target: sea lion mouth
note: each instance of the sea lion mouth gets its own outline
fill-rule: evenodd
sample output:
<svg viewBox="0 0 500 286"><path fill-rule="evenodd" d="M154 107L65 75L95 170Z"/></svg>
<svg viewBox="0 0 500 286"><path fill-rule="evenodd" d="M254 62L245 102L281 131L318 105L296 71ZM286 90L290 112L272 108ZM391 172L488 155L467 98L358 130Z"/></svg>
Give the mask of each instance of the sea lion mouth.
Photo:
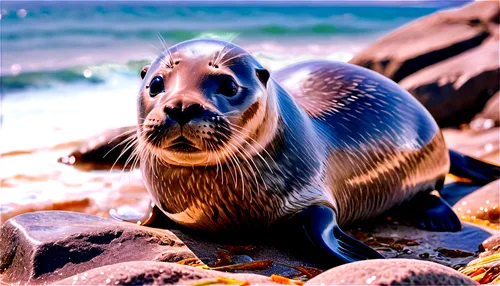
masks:
<svg viewBox="0 0 500 286"><path fill-rule="evenodd" d="M179 137L172 141L170 145L165 149L167 149L171 151L189 153L197 152L201 151L199 148L195 147L193 143L185 137L183 136L179 136Z"/></svg>

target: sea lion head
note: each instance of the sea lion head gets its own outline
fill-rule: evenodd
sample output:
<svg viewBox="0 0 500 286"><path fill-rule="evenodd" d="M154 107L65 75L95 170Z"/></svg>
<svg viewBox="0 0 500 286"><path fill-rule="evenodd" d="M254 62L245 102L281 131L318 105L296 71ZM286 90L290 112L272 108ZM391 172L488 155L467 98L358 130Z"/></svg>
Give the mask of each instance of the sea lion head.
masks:
<svg viewBox="0 0 500 286"><path fill-rule="evenodd" d="M231 160L235 156L250 156L260 151L269 141L276 128L276 110L266 88L270 73L262 67L253 56L234 44L218 40L199 39L184 42L165 50L151 65L144 68L141 73L143 82L138 98L138 135L140 156L146 159L156 159L169 165L186 166L202 166L222 164Z"/></svg>

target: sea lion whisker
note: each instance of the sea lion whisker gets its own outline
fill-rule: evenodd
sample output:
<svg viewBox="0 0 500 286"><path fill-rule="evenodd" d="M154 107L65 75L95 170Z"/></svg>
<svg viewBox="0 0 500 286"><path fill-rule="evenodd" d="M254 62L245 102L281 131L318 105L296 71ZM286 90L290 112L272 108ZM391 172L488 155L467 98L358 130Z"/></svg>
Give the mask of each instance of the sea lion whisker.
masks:
<svg viewBox="0 0 500 286"><path fill-rule="evenodd" d="M137 165L140 161L140 153L141 151L139 149L141 145L140 141L136 146L136 148L134 149L131 157L133 157L133 160L131 166L131 170L134 170L137 166ZM132 176L133 172L129 172L129 180L131 179L130 177Z"/></svg>
<svg viewBox="0 0 500 286"><path fill-rule="evenodd" d="M208 141L204 139L202 140L206 147L209 151L210 156L212 156L212 153L216 151L212 148L211 142L208 142ZM215 179L217 179L218 175L218 169L219 165L218 164L217 157L215 157L216 161L216 174ZM209 161L210 160L207 160L206 165L207 166Z"/></svg>
<svg viewBox="0 0 500 286"><path fill-rule="evenodd" d="M237 180L237 174L236 166L239 170L239 174L241 175L242 193L243 197L242 199L244 199L245 189L245 177L242 171L240 164L240 160L239 160L237 155L236 154L233 150L229 149L230 154L229 159L234 163L232 164L236 174L236 178ZM236 181L235 186L236 189L237 187L237 181Z"/></svg>
<svg viewBox="0 0 500 286"><path fill-rule="evenodd" d="M235 190L238 186L238 171L235 167L239 164L235 161L234 156L235 155L230 149L223 153L226 153L226 157L230 162L230 164L228 164L232 167L235 174L234 185ZM243 193L244 191L244 185L243 187Z"/></svg>
<svg viewBox="0 0 500 286"><path fill-rule="evenodd" d="M253 138L250 137L246 137L249 139L254 143L258 145L269 157L275 163L276 163L271 155L266 149L266 148ZM233 124L229 122L229 125L234 128L230 130L233 132L236 132L242 135L242 136L245 135L244 133L237 129L238 128L239 128L244 131L251 132L237 125L233 125ZM260 154L250 143L249 146L253 148L258 154ZM248 140L247 143L249 143Z"/></svg>
<svg viewBox="0 0 500 286"><path fill-rule="evenodd" d="M156 153L154 149L153 149L149 152L147 153L150 164L148 164L148 165L150 169L150 173L152 173L158 180L158 177L155 171L154 167L153 162L157 160L153 160L156 158Z"/></svg>
<svg viewBox="0 0 500 286"><path fill-rule="evenodd" d="M121 142L117 144L102 156L105 157L111 152L118 147L124 144L127 144L131 142L129 141L133 141L137 139L137 136L130 136ZM126 133L122 133L121 135L115 137L115 139L119 137L120 136L125 134ZM108 144L110 144L114 139L113 139L109 141ZM117 161L119 159L118 157ZM135 131L137 130L132 130ZM131 133L133 132L128 132Z"/></svg>
<svg viewBox="0 0 500 286"><path fill-rule="evenodd" d="M241 136L246 135L244 133L235 129L227 129L232 132L233 132L233 136L236 136L243 141L251 148L256 152L257 156L258 156L264 161L271 172L273 172L272 168L270 166L267 161L254 146L244 138ZM267 150L266 150L256 141L252 138L250 137L245 137L252 140L254 140L252 141L259 145L274 163L276 164L276 163L273 158ZM235 125L235 127L240 127L236 125ZM239 134L238 136L238 133L242 135L240 136ZM227 127L222 127L225 128Z"/></svg>
<svg viewBox="0 0 500 286"><path fill-rule="evenodd" d="M116 146L107 152L104 156L105 158L107 154L117 147L122 145L128 142L137 138L137 134L132 134L132 132L129 133L131 134L128 134L127 138L123 139L121 143L116 144ZM108 143L108 144L112 144L110 143L117 138L124 135L123 132L122 134L117 136L113 139L111 139ZM133 131L135 131L134 129Z"/></svg>
<svg viewBox="0 0 500 286"><path fill-rule="evenodd" d="M258 191L260 192L260 185L256 175L255 176L255 171L256 169L257 173L262 181L264 185L264 189L267 189L267 185L261 173L260 169L257 165L255 161L256 157L262 160L267 164L261 157L257 156L258 157L253 156L244 148L242 144L238 142L234 142L237 143L240 147L238 149L243 156L243 157L247 162L249 167L250 167L254 177ZM253 166L248 163L248 162L247 158L252 162ZM254 169L253 167L255 167L255 170Z"/></svg>
<svg viewBox="0 0 500 286"><path fill-rule="evenodd" d="M234 161L233 157L234 153L229 149L224 149L220 151L225 155L226 159L227 157L230 161L230 164L229 164L233 169L235 176L234 174L233 180L235 184L235 186L233 187L237 188L238 178L238 174L236 168L237 163ZM230 172L231 174L231 170L229 167L228 169Z"/></svg>
<svg viewBox="0 0 500 286"><path fill-rule="evenodd" d="M229 168L227 168L232 178L235 183L235 188L237 188L237 171L235 165L236 164L232 157L234 154L231 149L225 148L224 149L220 149L215 153L217 154L221 154L225 155L220 157L223 158L227 158L230 160L230 164L224 164ZM221 164L221 170L223 166L222 160L220 160ZM230 167L232 167L232 171L231 169ZM234 175L233 173L234 170Z"/></svg>
<svg viewBox="0 0 500 286"><path fill-rule="evenodd" d="M226 54L235 48L236 47L230 48L232 49L225 53L224 52L225 50L232 42L236 37L239 34L234 34L226 43L221 50L217 55L215 59L213 64L218 67L219 63ZM223 53L225 54L223 56L222 53Z"/></svg>
<svg viewBox="0 0 500 286"><path fill-rule="evenodd" d="M119 137L130 134L138 131L136 130L138 129L132 129L125 131L115 136L108 141L108 144L111 143L111 142Z"/></svg>
<svg viewBox="0 0 500 286"><path fill-rule="evenodd" d="M129 142L127 144L124 149L123 149L111 167L109 171L110 172L111 172L118 161L126 152L135 146L135 144L138 140L138 138L136 137ZM129 160L129 159L133 157L131 154L124 165L123 168L124 170L127 165ZM113 148L107 153L106 153L105 157L111 150L115 149Z"/></svg>
<svg viewBox="0 0 500 286"><path fill-rule="evenodd" d="M220 66L220 63L226 55L234 49L234 47L229 50L225 51L225 48L219 53L217 58L216 65L219 66Z"/></svg>
<svg viewBox="0 0 500 286"><path fill-rule="evenodd" d="M135 169L140 160L139 158L140 158L139 154L137 154L134 158L134 160L132 164L132 170ZM139 153L141 151L138 151L134 150L135 153ZM136 149L138 149L137 147Z"/></svg>
<svg viewBox="0 0 500 286"><path fill-rule="evenodd" d="M140 148L141 143L139 139L139 136L136 136L134 141L130 142L130 146L126 148L129 149L133 147L131 154L124 164L120 174L120 178L122 178L124 172L126 167L131 161L132 160L138 161L140 156L139 157L138 150L141 151L145 148ZM126 150L124 149L120 155L120 158ZM132 164L132 171L135 167L134 163ZM130 174L133 172L129 172L129 180L130 178ZM118 161L115 161L115 165L116 163ZM145 131L141 132L144 133L144 132Z"/></svg>
<svg viewBox="0 0 500 286"><path fill-rule="evenodd" d="M133 151L136 153L137 163L139 160L143 161L147 160L147 157L144 156L149 152L155 151L153 150L148 150L150 149L145 142L151 138L152 134L148 134L150 135L143 141L138 139L138 143L135 150ZM144 131L137 137L139 138L144 137L147 133Z"/></svg>
<svg viewBox="0 0 500 286"><path fill-rule="evenodd" d="M209 160L207 160L205 168L207 168L209 162L213 155L213 154L215 151L212 147L210 142L204 142L207 140L203 140L204 143L209 152ZM219 170L219 166L216 155L215 157L216 165L215 169L216 171L215 179L217 179Z"/></svg>
<svg viewBox="0 0 500 286"><path fill-rule="evenodd" d="M167 44L165 40L159 31L158 33L157 31L157 35L165 50L165 51L161 53L169 58L168 59L170 65L167 67L172 68L174 67L174 62L171 54ZM165 55L165 52L167 52L167 55Z"/></svg>
<svg viewBox="0 0 500 286"><path fill-rule="evenodd" d="M235 181L235 177L233 173L233 170L229 167L231 166L226 165L227 169L230 174L230 175L234 182ZM225 152L221 151L222 150L217 150L216 153L219 157L220 154L222 154L221 158L225 156L226 156ZM222 159L219 158L219 161L221 165L221 171L224 167L224 163L223 165ZM229 183L229 177L227 180L227 183Z"/></svg>
<svg viewBox="0 0 500 286"><path fill-rule="evenodd" d="M225 177L223 173L223 167L222 163L219 159L219 152L214 148L215 155L216 165L217 163L216 172L217 172L216 176L217 178L218 172L219 167L220 167L221 175L221 181L223 185L224 183L224 177Z"/></svg>
<svg viewBox="0 0 500 286"><path fill-rule="evenodd" d="M222 182L224 185L224 177L225 179L224 172L224 166L222 160L220 159L221 155L221 151L216 148L214 143L211 143L212 146L214 146L215 154L216 161L218 164L219 165L221 174ZM229 182L229 178L226 178L227 183ZM229 170L231 177L232 175L231 170Z"/></svg>
<svg viewBox="0 0 500 286"><path fill-rule="evenodd" d="M225 61L220 64L220 66L222 66L229 61L234 60L232 59L238 58L244 56L243 54L238 54L240 55L237 55L225 60Z"/></svg>
<svg viewBox="0 0 500 286"><path fill-rule="evenodd" d="M159 48L154 45L150 43L150 45L156 49L160 54L163 54L163 51L159 49ZM158 57L158 58L164 65L168 67L169 66L162 58ZM157 57L157 54L154 54L155 57Z"/></svg>
<svg viewBox="0 0 500 286"><path fill-rule="evenodd" d="M237 113L240 111L236 110L232 110L224 113L221 113L222 116L227 116L225 115L233 113Z"/></svg>
<svg viewBox="0 0 500 286"><path fill-rule="evenodd" d="M218 67L218 63L220 55L221 55L225 48L228 44L227 41L226 43L222 48L220 51L214 53L212 57L212 61L208 64L216 68Z"/></svg>
<svg viewBox="0 0 500 286"><path fill-rule="evenodd" d="M242 155L241 157L244 161L245 159L246 165L242 163L243 167L247 166L246 172L249 169L251 172L255 182L255 185L258 191L260 191L260 185L255 171L245 155L241 151L245 149L239 148L233 144L228 141L228 142L225 143L227 144L234 147L237 152ZM240 171L242 178L247 178L241 172L241 168L239 163L237 168L240 168ZM251 156L247 157L250 159L255 166L258 171L258 168L253 160ZM250 192L250 201L252 201L252 192ZM260 172L258 172L258 173L262 180L262 178ZM244 186L243 188L243 200L244 198ZM238 162L242 162L238 159L237 158Z"/></svg>
<svg viewBox="0 0 500 286"><path fill-rule="evenodd" d="M255 170L256 170L264 184L265 185L265 181L264 181L260 171L256 163L255 164L254 156L253 156L244 149L242 144L241 143L236 141L232 143L228 140L225 144L231 145L234 149L238 151L239 154L241 154L243 159L244 159L251 171L253 176L256 183L257 188L259 189L259 183L257 177L255 173ZM231 139L225 134L220 134L223 136L228 139ZM249 163L248 158L252 162L253 166ZM254 170L254 168L253 167L254 165L256 169ZM238 146L234 145L238 143ZM267 189L267 186L264 188Z"/></svg>
<svg viewBox="0 0 500 286"><path fill-rule="evenodd" d="M237 150L241 157L247 164L250 169L255 180L257 188L260 185L256 175L253 167L254 165L261 179L264 183L266 189L268 188L267 187L258 167L254 160L255 158L246 150L245 149L241 143L236 141L232 144L231 145L230 140L228 140L225 144L230 146ZM222 134L221 132L221 135L228 139L230 139L227 134ZM244 139L237 135L236 136L244 141L248 144ZM252 163L251 165L249 161L247 160L250 159ZM236 145L234 144L238 144L238 146Z"/></svg>
<svg viewBox="0 0 500 286"><path fill-rule="evenodd" d="M240 138L243 140L247 143L249 147L253 148L256 153L266 164L269 169L273 174L273 170L268 163L262 156L258 150L244 138ZM276 166L277 164L274 159L268 151L259 143L254 139L250 137L246 137L249 139L260 147L267 155L273 162ZM228 122L231 127L234 127L230 129L227 130L230 131L235 132L241 134L242 136L246 134L243 133L235 128L239 128L243 129L243 128L237 125ZM227 127L222 127L225 128Z"/></svg>
<svg viewBox="0 0 500 286"><path fill-rule="evenodd" d="M164 37L160 34L160 37L162 41L164 47L167 52L170 65L171 68L174 68L175 62L174 64L174 60L169 48L168 49L167 40L166 42Z"/></svg>

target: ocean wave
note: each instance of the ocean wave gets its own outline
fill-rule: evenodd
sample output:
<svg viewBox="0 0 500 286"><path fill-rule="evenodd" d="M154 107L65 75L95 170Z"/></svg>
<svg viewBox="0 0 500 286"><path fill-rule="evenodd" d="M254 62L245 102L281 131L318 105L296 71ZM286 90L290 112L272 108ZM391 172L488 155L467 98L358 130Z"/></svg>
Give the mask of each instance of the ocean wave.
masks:
<svg viewBox="0 0 500 286"><path fill-rule="evenodd" d="M208 35L238 35L236 42L246 48L250 46L261 46L265 43L279 44L279 49L286 51L297 46L320 45L326 48L325 53L332 53L334 48L362 37L368 39L389 31L403 24L437 10L429 7L382 7L370 4L340 5L329 3L322 5L297 4L291 5L266 5L262 3L230 5L202 6L183 3L146 2L115 2L49 1L45 2L4 1L0 12L2 31L0 38L2 45L2 57L1 70L3 90L8 92L32 88L49 88L55 84L79 82L98 84L109 79L105 70L94 71L92 65L99 65L103 62L120 63L148 58L148 48L159 45L157 32L170 44ZM113 71L127 70L128 64L124 64ZM321 51L310 51L305 48L304 52L321 55ZM94 75L90 77L84 75L87 69Z"/></svg>
<svg viewBox="0 0 500 286"><path fill-rule="evenodd" d="M106 63L98 65L79 66L53 71L44 71L28 72L15 75L5 75L0 77L3 92L7 93L17 92L28 89L47 89L65 84L82 83L90 85L104 83L117 76L132 76L137 77L143 66L149 63L149 61L132 61L125 64L110 63Z"/></svg>
<svg viewBox="0 0 500 286"><path fill-rule="evenodd" d="M197 30L184 29L158 30L147 27L143 29L134 29L126 30L124 29L79 27L63 28L59 28L56 30L25 30L21 33L18 31L3 31L1 35L1 40L6 43L23 39L29 39L32 41L39 38L47 41L51 41L56 39L69 40L84 36L91 37L108 37L110 42L114 39L155 39L158 32L166 39L177 42L191 39L207 33L224 34L232 34L236 33L250 38L255 37L259 37L280 36L289 38L294 37L312 37L322 35L351 34L369 33L378 30L373 27L364 27L352 25L338 25L326 23L320 23L316 24L295 26L275 24L255 26L257 27L214 29L206 32ZM57 45L62 44L58 40Z"/></svg>
<svg viewBox="0 0 500 286"><path fill-rule="evenodd" d="M6 94L17 93L27 90L38 89L48 89L61 86L61 85L82 84L89 86L99 84L108 83L119 78L138 78L141 70L143 66L150 64L150 60L138 60L125 63L104 63L93 65L85 65L70 67L64 69L54 70L46 70L23 72L19 74L8 74L0 76L0 80L2 84L2 91ZM271 46L267 45L267 50L271 50L280 51L287 50L288 53L283 53L268 51L263 51L262 44L251 49L257 50L252 53L262 65L272 71L293 63L299 61L318 59L324 59L342 61L347 62L353 55L347 51L329 52L327 47L312 46L296 47L296 52L290 47L281 45ZM228 33L207 33L196 36L203 38L221 38L228 39L235 35ZM321 53L317 50L327 51Z"/></svg>

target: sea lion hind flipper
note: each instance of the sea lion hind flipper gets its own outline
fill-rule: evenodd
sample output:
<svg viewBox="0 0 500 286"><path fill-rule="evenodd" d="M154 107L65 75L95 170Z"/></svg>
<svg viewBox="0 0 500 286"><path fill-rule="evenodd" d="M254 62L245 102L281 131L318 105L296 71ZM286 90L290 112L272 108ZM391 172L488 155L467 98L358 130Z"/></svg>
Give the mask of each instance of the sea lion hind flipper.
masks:
<svg viewBox="0 0 500 286"><path fill-rule="evenodd" d="M115 209L111 209L109 212L110 217L116 220L133 223L140 225L150 226L157 227L163 227L171 222L155 204L151 202L146 212L141 213L132 208L128 207L122 207Z"/></svg>
<svg viewBox="0 0 500 286"><path fill-rule="evenodd" d="M445 200L435 195L428 193L421 193L412 198L408 203L403 205L407 218L415 227L426 230L433 231L455 232L463 229L460 220L451 207Z"/></svg>
<svg viewBox="0 0 500 286"><path fill-rule="evenodd" d="M312 206L301 211L292 217L294 225L299 225L300 229L299 231L314 247L320 254L326 256L319 258L324 262L331 265L338 265L368 259L379 259L384 257L376 251L368 246L343 232L337 224L334 211L330 208L325 206Z"/></svg>
<svg viewBox="0 0 500 286"><path fill-rule="evenodd" d="M486 184L495 180L500 179L500 166L490 164L480 160L464 155L452 150L449 150L450 162L451 164L450 169L450 173L459 177L466 178L471 180L475 182Z"/></svg>

